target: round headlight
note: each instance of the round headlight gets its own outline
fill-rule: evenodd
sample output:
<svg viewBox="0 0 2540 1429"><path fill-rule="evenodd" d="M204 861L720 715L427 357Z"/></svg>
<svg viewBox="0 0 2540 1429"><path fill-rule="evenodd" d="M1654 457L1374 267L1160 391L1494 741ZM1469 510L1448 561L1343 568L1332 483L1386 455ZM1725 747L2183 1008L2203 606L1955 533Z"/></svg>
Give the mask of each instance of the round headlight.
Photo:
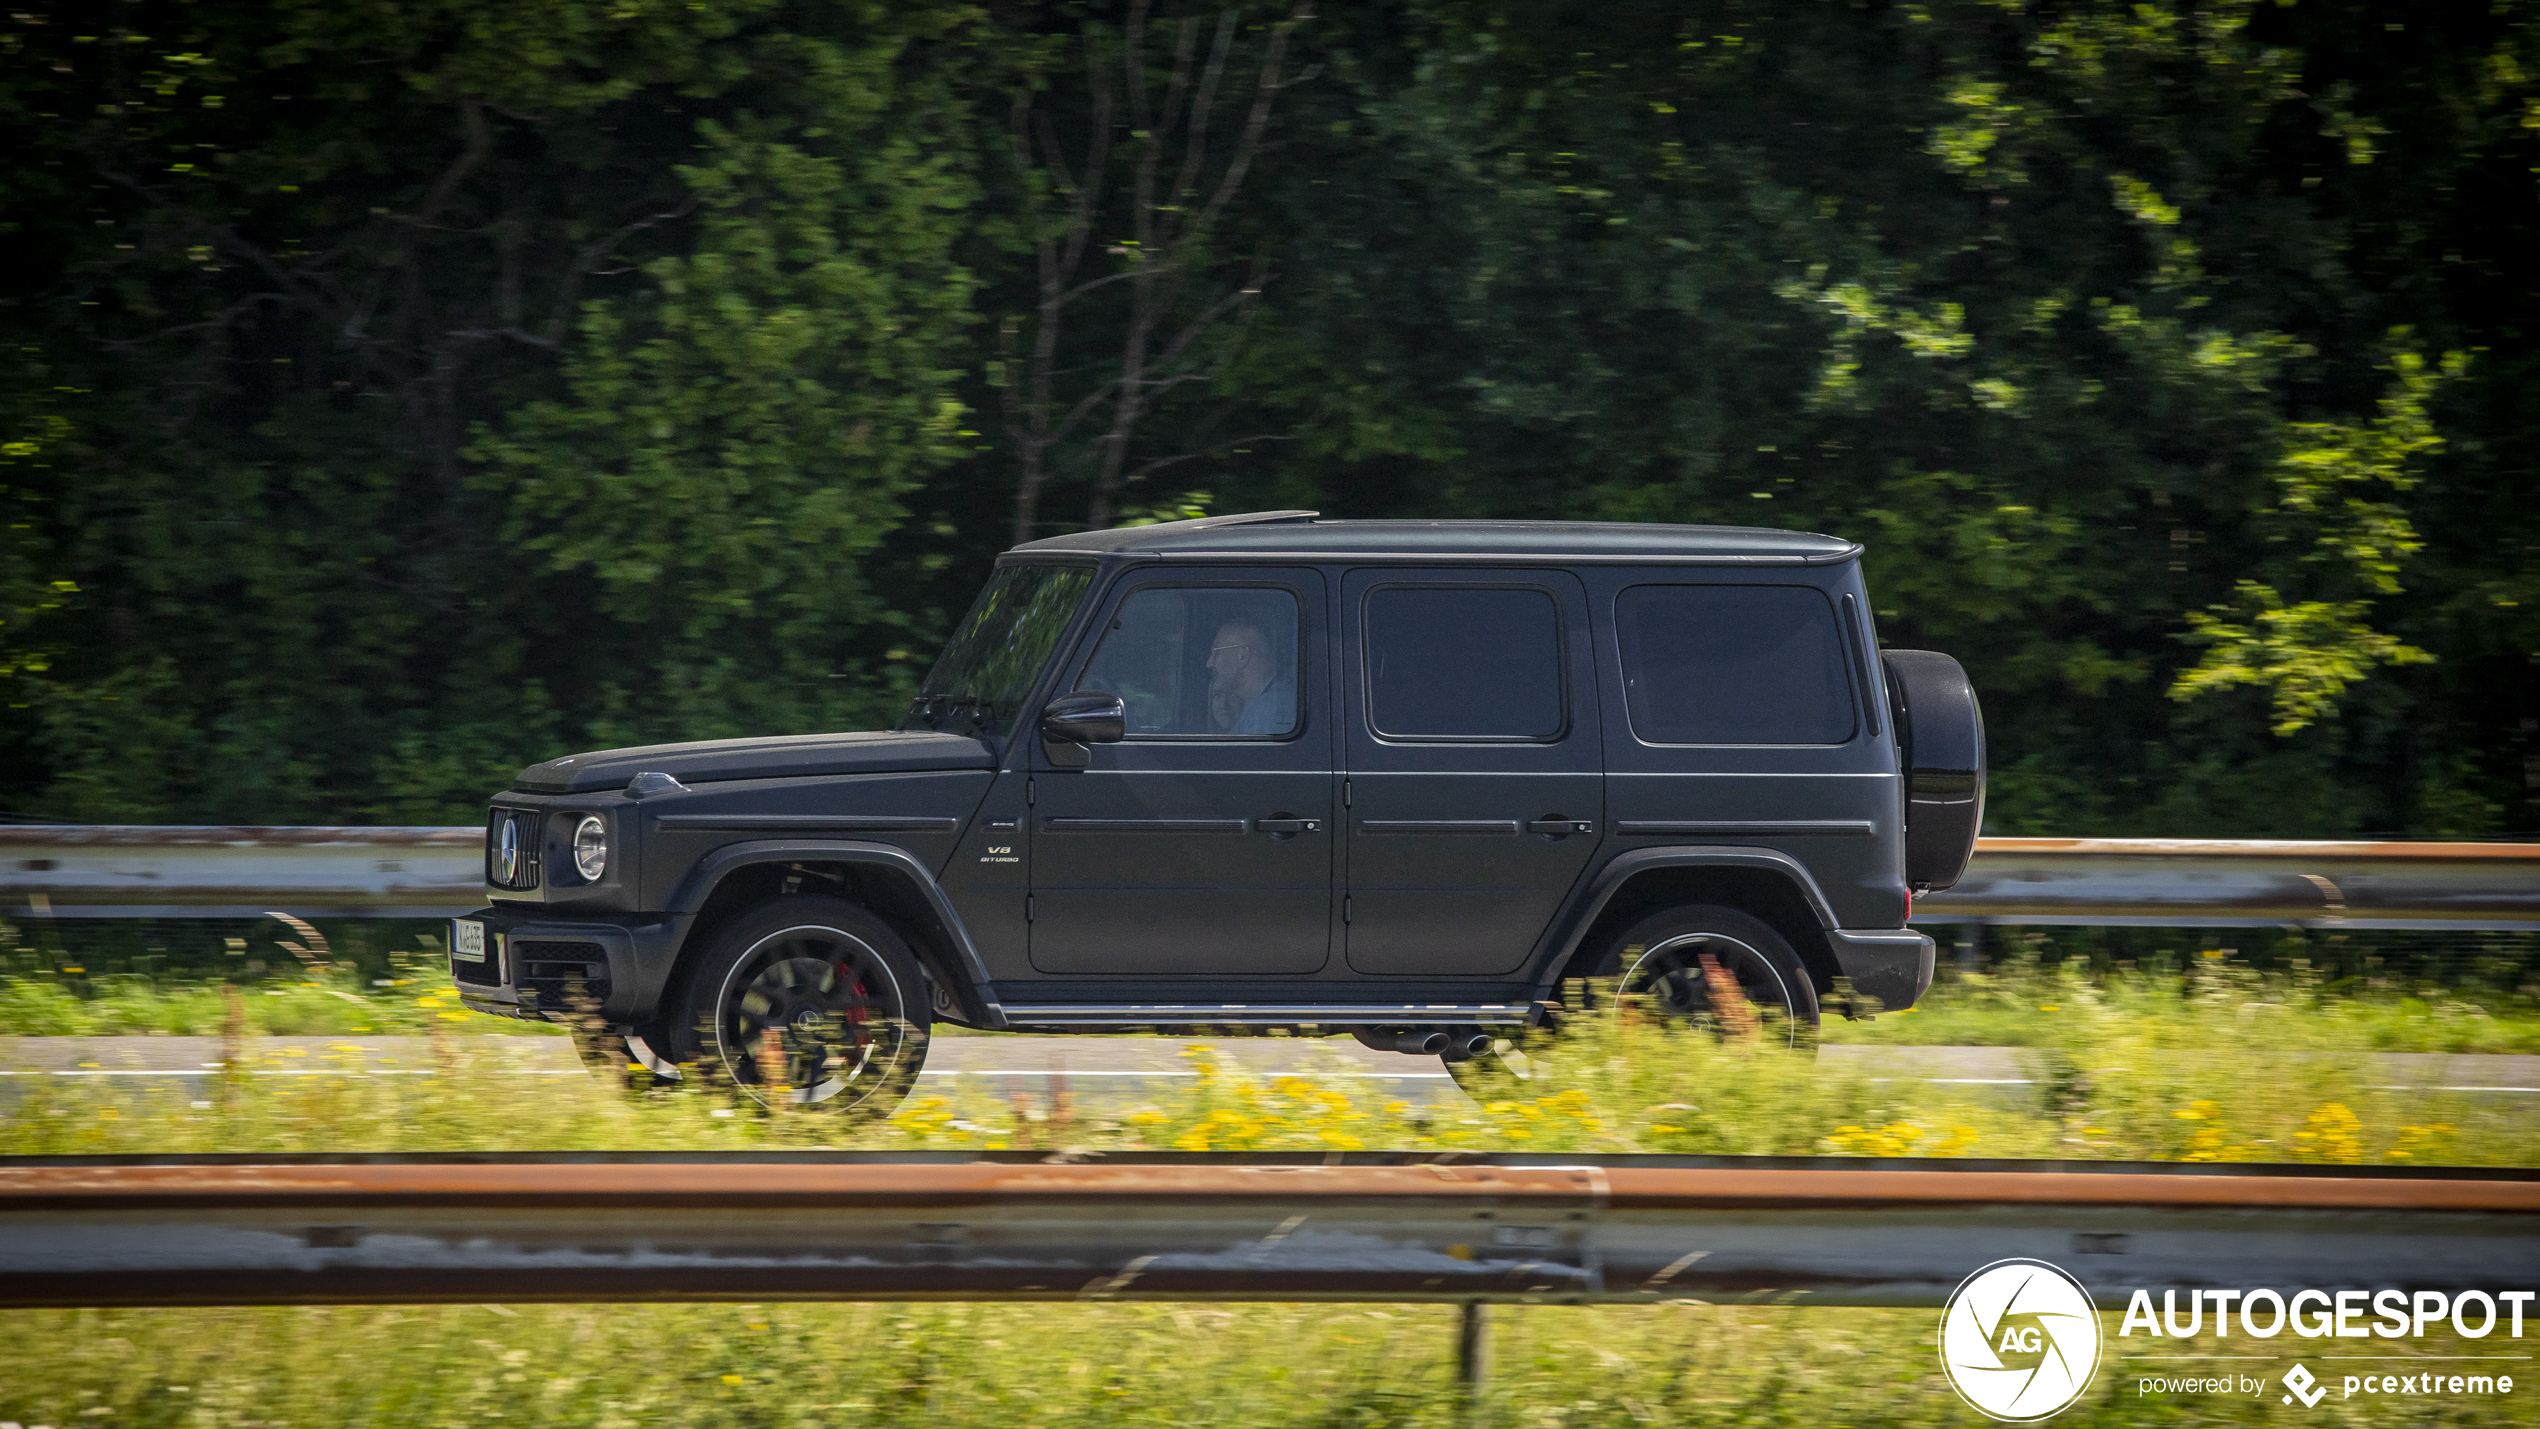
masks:
<svg viewBox="0 0 2540 1429"><path fill-rule="evenodd" d="M606 871L608 856L606 825L603 819L595 815L585 817L576 828L573 844L573 856L576 869L586 881L597 882Z"/></svg>

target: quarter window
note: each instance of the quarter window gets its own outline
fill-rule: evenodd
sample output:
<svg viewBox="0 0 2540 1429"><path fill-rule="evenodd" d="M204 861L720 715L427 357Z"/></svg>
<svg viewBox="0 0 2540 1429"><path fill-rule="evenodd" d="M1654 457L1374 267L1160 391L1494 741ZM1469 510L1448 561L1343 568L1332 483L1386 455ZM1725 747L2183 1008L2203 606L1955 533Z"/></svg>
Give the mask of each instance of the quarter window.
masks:
<svg viewBox="0 0 2540 1429"><path fill-rule="evenodd" d="M1395 739L1544 741L1559 738L1564 726L1563 671L1557 609L1549 593L1533 588L1439 587L1384 587L1368 593L1364 613L1369 719L1377 734Z"/></svg>
<svg viewBox="0 0 2540 1429"><path fill-rule="evenodd" d="M1855 714L1839 627L1828 599L1814 587L1758 585L1644 585L1627 588L1617 597L1616 620L1630 721L1637 737L1649 743L1775 745L1840 744L1852 738Z"/></svg>
<svg viewBox="0 0 2540 1429"><path fill-rule="evenodd" d="M1146 587L1133 591L1119 606L1076 687L1121 695L1127 708L1126 738L1281 738L1299 729L1299 605L1286 589L1247 587Z"/></svg>

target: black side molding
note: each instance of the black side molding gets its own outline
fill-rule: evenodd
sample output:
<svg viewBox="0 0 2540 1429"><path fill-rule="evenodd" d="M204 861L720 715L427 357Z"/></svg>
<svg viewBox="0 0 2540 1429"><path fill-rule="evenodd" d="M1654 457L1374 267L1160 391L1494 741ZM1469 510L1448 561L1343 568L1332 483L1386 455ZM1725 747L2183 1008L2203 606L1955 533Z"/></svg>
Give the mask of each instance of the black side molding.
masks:
<svg viewBox="0 0 2540 1429"><path fill-rule="evenodd" d="M1648 836L1738 837L1833 836L1870 837L1877 831L1873 822L1866 820L1716 821L1624 820L1614 825L1618 834Z"/></svg>
<svg viewBox="0 0 2540 1429"><path fill-rule="evenodd" d="M829 831L858 833L896 831L922 832L950 832L959 828L960 820L950 817L902 815L744 815L676 814L659 817L657 827L669 829L751 832L807 833Z"/></svg>
<svg viewBox="0 0 2540 1429"><path fill-rule="evenodd" d="M1183 819L1165 818L1145 819L1053 816L1042 820L1042 827L1053 833L1166 834L1195 835L1240 835L1249 832L1248 822L1242 819Z"/></svg>

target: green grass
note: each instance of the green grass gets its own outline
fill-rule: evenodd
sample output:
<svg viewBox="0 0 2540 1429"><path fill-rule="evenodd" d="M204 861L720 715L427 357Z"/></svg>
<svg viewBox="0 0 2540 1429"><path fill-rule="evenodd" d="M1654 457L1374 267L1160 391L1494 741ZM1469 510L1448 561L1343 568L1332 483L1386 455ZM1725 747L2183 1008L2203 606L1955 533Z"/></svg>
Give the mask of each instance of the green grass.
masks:
<svg viewBox="0 0 2540 1429"><path fill-rule="evenodd" d="M1484 1101L1422 1106L1368 1095L1366 1083L1315 1072L1257 1079L1200 1046L1187 1050L1201 1074L1160 1097L997 1095L985 1082L934 1078L887 1123L858 1126L803 1112L772 1114L703 1086L632 1091L597 1077L507 1075L501 1040L455 1035L435 1016L430 1076L237 1076L201 1098L174 1083L33 1077L13 1080L0 1125L0 1153L343 1151L786 1147L1263 1150L1443 1149L2540 1166L2540 1125L2526 1098L2392 1088L2366 1040L2347 1019L2309 1015L2285 981L2215 964L2198 969L2155 1008L2076 984L2057 993L2053 1038L2035 1042L2036 1087L1984 1089L1874 1076L1854 1065L1670 1030L1634 1014L1579 1019L1559 1042L1534 1045L1539 1078L1501 1086ZM266 1053L274 1069L360 1068L364 1052L321 1036Z"/></svg>
<svg viewBox="0 0 2540 1429"><path fill-rule="evenodd" d="M0 1119L0 1152L699 1148L810 1144L941 1149L1058 1146L1235 1151L1372 1148L2540 1165L2540 1125L2526 1098L2395 1089L2374 1054L2390 1050L2498 1050L2530 1045L2536 1016L2526 997L2468 999L2334 991L2300 964L2274 973L2207 956L2178 971L2015 961L1989 975L1946 977L1921 1009L1825 1026L1826 1042L2017 1045L2029 1049L2037 1087L1987 1090L1873 1076L1862 1067L1671 1032L1635 1014L1576 1019L1564 1039L1532 1048L1544 1075L1502 1087L1482 1102L1423 1108L1370 1096L1360 1080L1307 1075L1256 1080L1194 1048L1202 1076L1157 1099L1002 1097L967 1079L933 1079L886 1124L848 1127L816 1114L772 1115L701 1088L635 1094L597 1079L503 1075L502 1042L464 1033L560 1031L460 1011L433 964L403 958L381 988L327 968L235 997L249 1033L308 1039L276 1056L278 1069L359 1063L361 1051L328 1039L359 1033L430 1033L437 1076L242 1077L200 1100L174 1084L15 1077ZM127 976L74 984L22 974L0 983L0 1032L21 1034L220 1033L231 1002L217 986Z"/></svg>
<svg viewBox="0 0 2540 1429"><path fill-rule="evenodd" d="M460 1011L447 979L435 970L388 979L386 988L337 972L285 982L253 981L237 989L247 1035L323 1037L422 1033L436 1022L463 1022L471 1034L561 1036L561 1029ZM0 977L0 1035L39 1036L221 1035L227 1015L226 993L218 984L118 974L78 979L19 975Z"/></svg>
<svg viewBox="0 0 2540 1429"><path fill-rule="evenodd" d="M589 1077L505 1077L493 1019L448 1020L425 984L356 994L389 1008L362 1026L429 1033L433 1076L235 1077L207 1093L94 1079L13 1078L0 1108L0 1153L614 1149L935 1148L1439 1149L2327 1161L2331 1163L2540 1165L2540 1129L2526 1099L2389 1091L2371 1058L2400 1032L2427 1047L2443 1014L2331 993L2304 978L2204 959L2186 973L2010 970L1944 985L1924 1012L1829 1027L1829 1040L1987 1041L2032 1047L2045 1084L2006 1094L1867 1077L1830 1061L1679 1035L1633 1016L1592 1020L1541 1054L1541 1081L1426 1113L1316 1074L1255 1080L1194 1047L1205 1074L1162 1100L1001 1098L952 1078L875 1127L763 1112L701 1090L633 1091ZM1457 1426L1471 1422L1453 1378L1454 1311L1444 1307L1117 1305L454 1307L9 1312L0 1423L279 1429L526 1422L575 1429L821 1425ZM1771 1424L1938 1426L1979 1422L1947 1389L1932 1355L1935 1312L1681 1305L1499 1308L1488 1422L1509 1429ZM2110 1358L2088 1398L2059 1425L2261 1424L2289 1414L2331 1425L2526 1423L2540 1368L2510 1397L2486 1400L2331 1399L2310 1412L2243 1395L2138 1396L2138 1376L2178 1366ZM272 1055L276 1065L357 1067L360 1055L324 1029ZM174 985L123 991L122 1016L203 995ZM2428 1338L2416 1353L2500 1352Z"/></svg>
<svg viewBox="0 0 2540 1429"><path fill-rule="evenodd" d="M2052 939L2034 934L2007 937L2008 953L1987 972L1966 974L1947 966L1919 1007L1862 1021L1829 1020L1822 1038L1829 1044L1968 1045L2059 1048L2102 1040L2111 1021L2171 1022L2221 977L2263 992L2239 998L2253 1024L2299 1019L2340 1047L2378 1051L2540 1054L2540 985L2533 985L2523 956L2454 957L2464 975L2448 982L2391 974L2333 979L2272 949L2276 969L2262 974L2215 950L2187 957L2184 973L2161 954L2144 963L2095 968L2082 956L2043 962L2039 951ZM458 1011L443 957L428 935L403 930L419 947L340 958L312 970L280 958L282 972L267 974L264 960L246 962L232 978L241 991L248 1034L310 1037L420 1033L438 1021L473 1034L554 1036L554 1028ZM0 921L0 1035L212 1035L221 1032L226 1009L220 980L194 971L134 971L146 958L121 957L122 971L93 968L24 945L19 929ZM989 1035L945 1025L941 1035Z"/></svg>
<svg viewBox="0 0 2540 1429"><path fill-rule="evenodd" d="M1946 972L1918 1007L1860 1022L1828 1021L1823 1039L1830 1043L2055 1047L2100 1041L2117 1022L2175 1023L2201 1031L2214 1031L2193 1015L2199 1002L2227 1001L2250 1030L2272 1038L2287 1021L2303 1022L2300 1037L2344 1047L2386 1052L2540 1054L2540 1004L2530 990L2385 979L2380 987L2333 983L2300 964L2264 974L2210 951L2190 959L2187 969L2130 967L2096 972L2077 958L2048 966L2018 957L1988 973Z"/></svg>
<svg viewBox="0 0 2540 1429"><path fill-rule="evenodd" d="M1935 1311L1716 1306L1685 1302L1651 1307L1499 1307L1492 1310L1494 1364L1482 1416L1469 1416L1453 1365L1457 1310L1443 1306L975 1305L482 1306L13 1312L1 1318L11 1349L0 1378L0 1419L28 1425L298 1429L523 1424L569 1429L829 1429L840 1424L957 1429L1016 1426L1460 1429L1479 1421L1511 1429L1636 1429L1670 1425L1959 1426L1984 1423L1949 1390L1934 1359ZM2140 1395L2140 1375L2181 1372L2175 1363L2124 1360L2108 1314L2103 1364L2090 1390L2055 1425L2401 1424L2524 1424L2535 1383L2487 1400L2337 1399L2305 1412L2249 1395ZM2413 1353L2500 1352L2494 1340L2458 1344L2430 1335ZM2241 1347L2254 1354L2303 1350L2273 1340ZM2290 1365L2236 1366L2272 1377Z"/></svg>
<svg viewBox="0 0 2540 1429"><path fill-rule="evenodd" d="M2129 947L2101 946L2091 930L1994 929L1994 964L1984 973L1962 974L1945 962L1938 982L1918 1008L1857 1022L1829 1021L1826 1043L2071 1047L2105 1038L2109 1020L2171 1021L2221 975L2265 989L2250 1019L2321 1024L2339 1047L2395 1052L2540 1053L2540 989L2529 935L2314 935L2237 930L2263 974L2229 950L2195 951L2198 929L2120 929ZM230 937L223 957L202 929L150 945L85 927L84 953L48 945L68 936L59 924L43 931L48 947L31 945L25 928L0 919L0 1035L213 1035L224 1028L224 979L240 987L248 1034L310 1037L418 1033L438 1021L475 1034L554 1036L553 1028L457 1011L435 922L386 920L335 924L331 936L302 924L265 926L256 944ZM2440 946L2409 951L2411 937ZM980 1035L946 1025L942 1035Z"/></svg>

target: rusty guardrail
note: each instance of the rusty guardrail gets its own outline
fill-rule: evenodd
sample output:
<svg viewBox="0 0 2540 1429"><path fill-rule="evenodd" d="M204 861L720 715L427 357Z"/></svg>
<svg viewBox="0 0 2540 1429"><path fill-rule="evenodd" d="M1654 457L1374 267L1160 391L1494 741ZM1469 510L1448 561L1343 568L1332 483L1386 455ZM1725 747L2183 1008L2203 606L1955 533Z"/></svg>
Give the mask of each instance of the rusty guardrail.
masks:
<svg viewBox="0 0 2540 1429"><path fill-rule="evenodd" d="M1984 839L1962 883L1917 901L1915 923L2114 924L2540 930L2540 844L2128 839ZM479 828L0 826L0 907L19 917L252 917L276 910L302 917L439 917L482 905Z"/></svg>
<svg viewBox="0 0 2540 1429"><path fill-rule="evenodd" d="M114 1164L37 1159L0 1163L0 1306L389 1302L935 1299L1159 1299L1629 1303L1676 1299L1868 1306L1938 1306L1971 1270L2008 1255L2066 1265L2106 1308L2123 1308L2134 1289L2283 1287L2528 1292L2540 1278L2540 1182L2527 1172L2384 1172L2347 1168L2146 1166L1649 1157L1413 1161L1379 1154L1300 1163L1154 1154L1086 1162L800 1154L766 1157L198 1159Z"/></svg>

